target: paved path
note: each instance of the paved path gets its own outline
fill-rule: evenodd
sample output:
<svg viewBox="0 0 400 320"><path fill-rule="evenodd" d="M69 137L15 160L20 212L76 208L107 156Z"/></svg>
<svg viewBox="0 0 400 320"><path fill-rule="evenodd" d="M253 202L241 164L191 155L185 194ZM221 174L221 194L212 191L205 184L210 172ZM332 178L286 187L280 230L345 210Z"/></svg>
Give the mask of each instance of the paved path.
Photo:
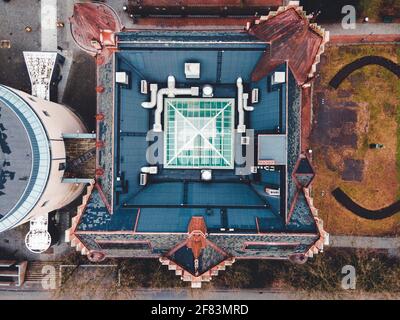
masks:
<svg viewBox="0 0 400 320"><path fill-rule="evenodd" d="M396 23L358 23L355 29L344 29L341 24L327 24L321 25L327 30L329 30L330 34L330 42L333 43L349 44L356 43L358 44L363 43L377 43L400 42L400 24Z"/></svg>
<svg viewBox="0 0 400 320"><path fill-rule="evenodd" d="M238 290L217 290L213 289L205 290L194 290L189 288L165 289L152 289L147 289L123 290L112 297L117 299L154 300L222 300L228 299L231 300L274 300L299 299L304 298L303 294L296 292L292 292L269 290L262 289L258 290L248 290L244 289ZM78 294L75 292L69 293L65 292L58 294L53 291L35 290L12 290L0 289L0 300L45 300L60 299L64 300L79 299L102 299L108 295L107 290L96 290L96 292L81 292Z"/></svg>
<svg viewBox="0 0 400 320"><path fill-rule="evenodd" d="M400 238L391 237L387 238L381 237L356 236L336 236L330 235L330 247L356 248L375 249L400 249Z"/></svg>
<svg viewBox="0 0 400 320"><path fill-rule="evenodd" d="M57 21L57 0L42 0L41 3L41 47L42 51L57 51L57 25L56 27Z"/></svg>
<svg viewBox="0 0 400 320"><path fill-rule="evenodd" d="M378 35L383 35L400 34L400 23L357 23L355 29L344 29L341 24L323 24L322 27L330 31L330 35L366 35L373 34Z"/></svg>
<svg viewBox="0 0 400 320"><path fill-rule="evenodd" d="M280 291L260 289L260 290L247 289L233 290L219 290L213 289L195 290L187 288L177 289L170 289L147 289L125 290L117 296L113 296L114 299L135 300L155 300L154 305L158 304L157 300L191 300L201 303L201 300L242 300L241 304L246 304L246 300L278 300L325 299L359 299L363 300L368 299L399 299L399 295L395 293L391 295L379 293L365 293L355 292L351 290L344 290L339 292L333 293L320 292L308 293L293 290L289 291ZM93 294L85 296L85 294L80 295L64 293L65 294L55 296L53 291L45 291L39 290L35 291L17 290L0 290L0 300L45 300L60 299L64 300L77 299L100 299L104 298L105 292L96 291L94 295Z"/></svg>
<svg viewBox="0 0 400 320"><path fill-rule="evenodd" d="M73 14L73 6L75 2L74 0L62 0L57 3L57 15L61 21L65 23L65 27L58 30L57 35L57 42L62 51L58 50L58 51L65 59L63 66L61 70L62 74L62 78L58 85L58 102L63 104L64 95L68 81L69 74L72 66L73 60L73 55L74 49L76 50L71 34L70 30L69 19Z"/></svg>
<svg viewBox="0 0 400 320"><path fill-rule="evenodd" d="M27 0L13 1L5 2L0 0L0 40L11 40L11 49L0 49L0 83L26 92L30 92L31 86L30 81L22 52L25 51L41 51L41 30L40 19L41 3L37 1ZM32 32L26 32L24 28L28 26L32 28Z"/></svg>
<svg viewBox="0 0 400 320"><path fill-rule="evenodd" d="M396 43L400 42L400 34L396 35L397 34L389 35L378 35L373 34L369 35L334 35L330 37L330 41L331 43L340 44L362 44L366 43L373 44Z"/></svg>

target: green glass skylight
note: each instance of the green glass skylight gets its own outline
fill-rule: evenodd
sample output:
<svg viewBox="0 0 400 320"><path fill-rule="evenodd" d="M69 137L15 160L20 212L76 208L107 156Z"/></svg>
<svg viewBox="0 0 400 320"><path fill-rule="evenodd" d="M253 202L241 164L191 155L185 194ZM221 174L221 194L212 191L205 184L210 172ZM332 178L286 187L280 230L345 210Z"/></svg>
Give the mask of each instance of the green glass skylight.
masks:
<svg viewBox="0 0 400 320"><path fill-rule="evenodd" d="M215 99L211 98L167 98L165 101L165 109L164 113L165 121L164 168L206 168L233 169L234 165L233 158L234 99L222 98Z"/></svg>

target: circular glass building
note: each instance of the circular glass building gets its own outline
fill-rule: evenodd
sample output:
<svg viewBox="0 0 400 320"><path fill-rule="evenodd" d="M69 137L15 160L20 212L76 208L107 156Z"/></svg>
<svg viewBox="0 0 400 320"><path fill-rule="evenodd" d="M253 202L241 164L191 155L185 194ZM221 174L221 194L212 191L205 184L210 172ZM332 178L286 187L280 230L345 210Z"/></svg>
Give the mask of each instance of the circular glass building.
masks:
<svg viewBox="0 0 400 320"><path fill-rule="evenodd" d="M78 117L70 110L64 106L34 97L22 92L0 85L0 232L7 230L25 222L36 216L42 215L66 205L77 197L82 191L83 185L63 183L62 179L65 167L66 156L63 138L63 133L85 132L85 127Z"/></svg>

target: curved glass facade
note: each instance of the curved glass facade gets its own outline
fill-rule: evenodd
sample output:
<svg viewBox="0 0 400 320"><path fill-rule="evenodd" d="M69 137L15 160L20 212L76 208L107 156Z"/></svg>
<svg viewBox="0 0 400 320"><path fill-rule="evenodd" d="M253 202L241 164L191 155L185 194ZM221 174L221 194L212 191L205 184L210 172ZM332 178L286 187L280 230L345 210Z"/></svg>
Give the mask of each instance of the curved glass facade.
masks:
<svg viewBox="0 0 400 320"><path fill-rule="evenodd" d="M29 182L26 187L23 194L17 203L9 212L5 213L3 217L0 221L0 232L4 231L13 227L23 220L31 211L35 206L39 200L44 190L47 183L50 170L51 160L50 148L46 132L39 118L29 105L18 95L6 87L0 85L0 100L15 113L24 126L30 140L32 152L32 170L29 178Z"/></svg>

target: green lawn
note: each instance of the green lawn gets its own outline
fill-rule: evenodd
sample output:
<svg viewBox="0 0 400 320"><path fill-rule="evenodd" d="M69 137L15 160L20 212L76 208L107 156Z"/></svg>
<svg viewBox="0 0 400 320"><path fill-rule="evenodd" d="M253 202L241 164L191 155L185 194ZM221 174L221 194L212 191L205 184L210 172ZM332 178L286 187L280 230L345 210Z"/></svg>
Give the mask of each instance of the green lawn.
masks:
<svg viewBox="0 0 400 320"><path fill-rule="evenodd" d="M360 0L358 7L358 17L360 18L369 17L371 22L376 21L382 21L384 16L392 15L399 16L400 8L400 0Z"/></svg>

